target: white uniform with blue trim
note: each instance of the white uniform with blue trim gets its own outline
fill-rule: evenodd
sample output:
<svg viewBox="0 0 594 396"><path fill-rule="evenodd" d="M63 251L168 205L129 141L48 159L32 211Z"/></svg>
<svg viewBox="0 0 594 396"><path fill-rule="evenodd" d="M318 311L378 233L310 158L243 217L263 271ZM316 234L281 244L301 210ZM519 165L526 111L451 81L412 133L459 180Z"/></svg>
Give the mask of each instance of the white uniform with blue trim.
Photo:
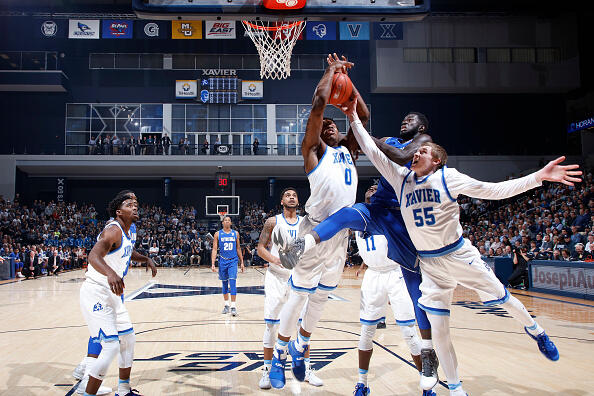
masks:
<svg viewBox="0 0 594 396"><path fill-rule="evenodd" d="M360 323L368 325L374 325L385 319L385 311L388 301L390 302L397 325L408 326L415 323L415 317L413 304L406 287L399 264L387 257L388 251L388 241L384 235L369 235L366 239L362 237L361 232L356 232L356 241L360 255L364 262L369 267L365 272L361 286L360 313Z"/></svg>
<svg viewBox="0 0 594 396"><path fill-rule="evenodd" d="M337 147L327 146L326 151L315 168L308 173L311 194L305 206L307 214L300 229L301 235L305 235L321 222L344 207L350 207L355 203L357 190L358 178L356 167L347 148L341 146ZM301 293L313 293L318 289L326 291L330 291L336 288L341 277L346 258L349 230L345 229L338 232L334 237L315 246L302 255L297 266L293 270L289 283L294 290Z"/></svg>
<svg viewBox="0 0 594 396"><path fill-rule="evenodd" d="M133 332L131 320L123 302L123 296L116 296L111 290L107 281L107 277L101 274L89 264L86 274L86 279L80 290L80 306L92 337L101 340L117 339L119 335L123 335ZM118 227L122 235L121 244L119 248L109 253L103 259L122 279L127 272L134 245L131 238L127 235L117 221L113 220L107 223L104 230L108 227Z"/></svg>
<svg viewBox="0 0 594 396"><path fill-rule="evenodd" d="M264 286L265 294L264 319L266 323L276 324L280 322L280 312L288 299L289 291L289 287L288 280L292 271L278 265L269 263L265 278ZM285 227L294 239L299 235L299 227L302 225L303 216L298 216L296 222L292 224L287 221L283 214L275 215L276 226ZM278 257L278 247L273 243L269 253L275 257Z"/></svg>
<svg viewBox="0 0 594 396"><path fill-rule="evenodd" d="M494 305L506 302L509 297L508 292L486 264L482 260L478 251L470 242L462 237L462 228L459 221L459 207L456 200L460 194L481 199L506 199L541 185L533 174L518 179L497 183L480 182L451 168L444 167L429 175L419 179L414 172L391 161L379 150L361 123L357 121L350 124L362 149L382 175L390 182L396 192L400 192L399 198L402 215L412 241L418 251L423 279L420 288L422 296L419 300L419 306L431 314L448 315L454 289L459 284L477 291L480 297L486 305Z"/></svg>

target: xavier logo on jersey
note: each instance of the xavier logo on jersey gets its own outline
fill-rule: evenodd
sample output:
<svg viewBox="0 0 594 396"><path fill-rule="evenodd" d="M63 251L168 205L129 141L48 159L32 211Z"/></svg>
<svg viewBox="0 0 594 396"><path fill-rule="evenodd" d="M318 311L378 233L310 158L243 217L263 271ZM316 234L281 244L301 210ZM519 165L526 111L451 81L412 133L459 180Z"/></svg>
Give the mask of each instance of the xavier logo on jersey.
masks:
<svg viewBox="0 0 594 396"><path fill-rule="evenodd" d="M351 165L353 165L352 159L350 154L345 154L341 152L335 152L333 153L334 159L333 164L340 163L347 163Z"/></svg>
<svg viewBox="0 0 594 396"><path fill-rule="evenodd" d="M440 194L439 190L431 189L419 189L405 195L406 200L406 207L409 207L411 205L426 202L430 202L441 203L440 198Z"/></svg>
<svg viewBox="0 0 594 396"><path fill-rule="evenodd" d="M132 252L133 246L130 245L125 247L124 252L121 257L121 258L125 258L126 257L131 256Z"/></svg>

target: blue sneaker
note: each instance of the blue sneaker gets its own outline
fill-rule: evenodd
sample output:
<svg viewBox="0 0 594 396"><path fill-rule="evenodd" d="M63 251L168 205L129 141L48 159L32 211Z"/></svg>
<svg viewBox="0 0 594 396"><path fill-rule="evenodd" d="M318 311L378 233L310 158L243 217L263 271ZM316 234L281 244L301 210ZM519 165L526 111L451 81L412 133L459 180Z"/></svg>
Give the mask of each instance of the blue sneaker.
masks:
<svg viewBox="0 0 594 396"><path fill-rule="evenodd" d="M285 374L286 359L278 359L275 355L273 357L269 374L270 383L272 387L278 389L282 389L285 385L286 381Z"/></svg>
<svg viewBox="0 0 594 396"><path fill-rule="evenodd" d="M555 345L549 338L544 331L540 334L536 336L532 335L525 326L525 332L533 339L537 342L539 349L544 356L549 359L553 361L559 360L559 353Z"/></svg>
<svg viewBox="0 0 594 396"><path fill-rule="evenodd" d="M367 387L362 383L357 383L355 388L354 395L355 396L365 396L370 395L371 392L369 388Z"/></svg>
<svg viewBox="0 0 594 396"><path fill-rule="evenodd" d="M131 389L127 394L121 396L141 396L143 396L135 389ZM115 396L120 396L120 395L117 394L119 393L115 393Z"/></svg>
<svg viewBox="0 0 594 396"><path fill-rule="evenodd" d="M437 396L435 392L431 389L432 390L423 390L422 396Z"/></svg>
<svg viewBox="0 0 594 396"><path fill-rule="evenodd" d="M305 347L303 352L298 351L295 346L295 341L290 341L288 345L288 351L291 356L292 360L291 365L292 363L292 371L294 376L298 381L303 382L305 378L306 369L305 364L304 358L304 354L310 346Z"/></svg>

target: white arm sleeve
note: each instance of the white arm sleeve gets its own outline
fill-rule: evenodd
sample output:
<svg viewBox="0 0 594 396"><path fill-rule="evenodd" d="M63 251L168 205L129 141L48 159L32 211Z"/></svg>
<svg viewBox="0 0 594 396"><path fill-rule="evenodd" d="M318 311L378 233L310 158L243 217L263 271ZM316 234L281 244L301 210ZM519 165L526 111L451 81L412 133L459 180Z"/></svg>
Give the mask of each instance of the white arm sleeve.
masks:
<svg viewBox="0 0 594 396"><path fill-rule="evenodd" d="M534 173L524 177L497 183L485 182L480 181L463 174L452 168L444 169L447 188L454 199L461 194L476 198L495 200L505 199L519 194L542 185L537 181Z"/></svg>
<svg viewBox="0 0 594 396"><path fill-rule="evenodd" d="M362 124L360 120L356 120L351 123L351 127L358 142L362 150L369 158L381 175L385 177L393 186L391 187L400 186L404 178L410 171L408 168L399 165L389 159L377 146Z"/></svg>

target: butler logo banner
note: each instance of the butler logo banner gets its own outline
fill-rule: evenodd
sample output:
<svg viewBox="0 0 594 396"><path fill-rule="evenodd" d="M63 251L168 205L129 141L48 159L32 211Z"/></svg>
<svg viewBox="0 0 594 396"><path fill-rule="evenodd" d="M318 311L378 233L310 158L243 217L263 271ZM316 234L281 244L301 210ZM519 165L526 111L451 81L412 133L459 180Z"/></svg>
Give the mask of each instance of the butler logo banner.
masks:
<svg viewBox="0 0 594 396"><path fill-rule="evenodd" d="M70 19L69 22L69 33L68 38L73 39L99 39L99 20L74 20Z"/></svg>
<svg viewBox="0 0 594 396"><path fill-rule="evenodd" d="M242 99L263 99L263 80L242 80Z"/></svg>
<svg viewBox="0 0 594 396"><path fill-rule="evenodd" d="M339 22L340 40L370 40L370 29L369 22Z"/></svg>
<svg viewBox="0 0 594 396"><path fill-rule="evenodd" d="M36 19L35 22L37 26L38 31L41 37L49 39L60 38L66 38L67 36L68 28L65 20L61 20L57 19L56 20L40 19Z"/></svg>
<svg viewBox="0 0 594 396"><path fill-rule="evenodd" d="M172 39L202 39L202 21L172 21Z"/></svg>
<svg viewBox="0 0 594 396"><path fill-rule="evenodd" d="M102 38L111 39L128 39L132 38L133 30L133 20L102 20Z"/></svg>
<svg viewBox="0 0 594 396"><path fill-rule="evenodd" d="M236 39L236 21L206 21L205 24L206 39Z"/></svg>

